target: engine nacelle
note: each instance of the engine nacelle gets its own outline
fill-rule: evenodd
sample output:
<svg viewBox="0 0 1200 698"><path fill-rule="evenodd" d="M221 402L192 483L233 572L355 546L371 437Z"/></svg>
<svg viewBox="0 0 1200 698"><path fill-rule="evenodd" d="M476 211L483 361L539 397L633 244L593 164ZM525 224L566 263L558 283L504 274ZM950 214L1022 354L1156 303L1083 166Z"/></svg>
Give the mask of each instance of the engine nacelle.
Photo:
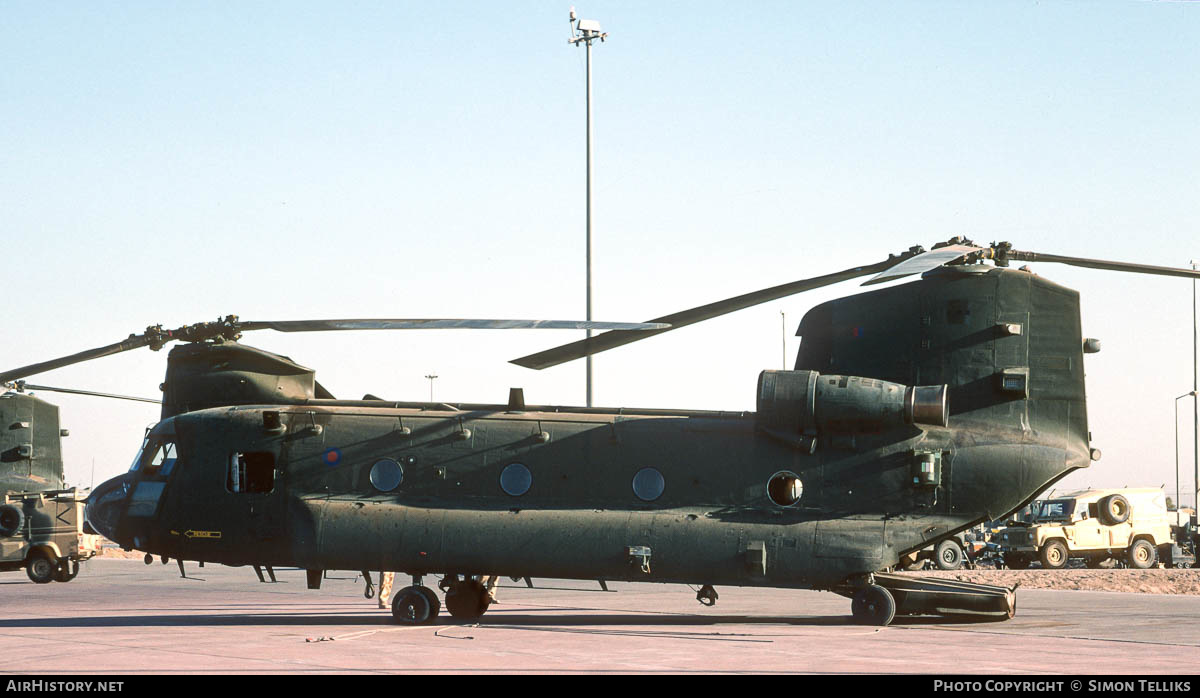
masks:
<svg viewBox="0 0 1200 698"><path fill-rule="evenodd" d="M946 427L948 419L947 386L909 386L875 379L852 376L822 375L814 371L767 371L761 372L758 383L757 418L761 426L775 430L813 436L823 432L848 434L881 432L892 427L916 423Z"/></svg>

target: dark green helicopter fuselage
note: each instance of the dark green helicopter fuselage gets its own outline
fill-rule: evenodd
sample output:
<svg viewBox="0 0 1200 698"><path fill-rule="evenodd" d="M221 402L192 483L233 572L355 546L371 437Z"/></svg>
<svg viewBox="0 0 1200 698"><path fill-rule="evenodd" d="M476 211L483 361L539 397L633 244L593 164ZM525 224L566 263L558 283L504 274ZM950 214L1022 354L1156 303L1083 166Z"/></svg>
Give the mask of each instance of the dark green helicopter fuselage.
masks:
<svg viewBox="0 0 1200 698"><path fill-rule="evenodd" d="M1023 271L968 269L929 274L923 281L831 301L809 311L800 327L803 342L795 371L763 372L755 413L336 401L301 393L286 399L176 413L154 427L132 471L97 488L89 503L89 519L98 530L128 547L178 559L309 568L697 583L724 585L828 588L895 564L900 557L978 522L1003 516L1030 501L1049 484L1089 462L1078 294ZM213 366L230 381L228 362Z"/></svg>

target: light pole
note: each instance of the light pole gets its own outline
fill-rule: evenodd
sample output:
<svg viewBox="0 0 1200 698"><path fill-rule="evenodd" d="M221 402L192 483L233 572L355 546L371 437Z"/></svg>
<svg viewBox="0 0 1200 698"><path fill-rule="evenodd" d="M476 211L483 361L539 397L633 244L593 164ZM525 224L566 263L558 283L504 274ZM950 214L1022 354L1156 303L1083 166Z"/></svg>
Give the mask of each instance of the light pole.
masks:
<svg viewBox="0 0 1200 698"><path fill-rule="evenodd" d="M424 377L430 381L430 402L433 403L433 381L439 377L435 374L428 374Z"/></svg>
<svg viewBox="0 0 1200 698"><path fill-rule="evenodd" d="M1197 328L1197 308L1196 279L1193 278L1193 388L1192 392L1194 416L1194 483L1195 506L1198 516L1200 516L1200 381L1198 381L1198 372L1200 372L1200 361L1197 354L1198 339ZM1190 260L1193 270L1197 269L1198 260Z"/></svg>
<svg viewBox="0 0 1200 698"><path fill-rule="evenodd" d="M608 34L601 32L598 21L577 19L573 7L570 11L570 21L572 25L572 37L568 42L577 46L583 43L586 47L586 172L586 320L590 322L592 318L592 277L591 268L592 246L592 85L591 55L592 42L598 38L602 43ZM591 407L593 402L592 355L586 356L586 406ZM592 332L589 328L585 334L589 340L592 336Z"/></svg>
<svg viewBox="0 0 1200 698"><path fill-rule="evenodd" d="M1179 454L1178 406L1179 400L1189 396L1194 396L1196 391L1191 391L1175 398L1175 454L1176 476L1176 493L1175 504L1177 511L1182 505L1180 498Z"/></svg>

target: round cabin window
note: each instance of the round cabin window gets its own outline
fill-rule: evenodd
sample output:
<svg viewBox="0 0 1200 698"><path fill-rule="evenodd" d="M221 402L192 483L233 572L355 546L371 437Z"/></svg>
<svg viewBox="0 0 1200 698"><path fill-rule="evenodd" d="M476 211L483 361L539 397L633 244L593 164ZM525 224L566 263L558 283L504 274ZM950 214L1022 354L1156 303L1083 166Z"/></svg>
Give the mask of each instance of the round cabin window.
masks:
<svg viewBox="0 0 1200 698"><path fill-rule="evenodd" d="M524 494L530 489L532 482L532 474L526 466L520 463L512 463L503 469L500 476L500 485L503 491L511 496L520 496Z"/></svg>
<svg viewBox="0 0 1200 698"><path fill-rule="evenodd" d="M665 489L665 479L659 471L653 468L643 468L635 474L632 485L635 495L640 499L647 502L656 500L662 495Z"/></svg>
<svg viewBox="0 0 1200 698"><path fill-rule="evenodd" d="M782 507L791 507L800 501L803 490L803 485L800 479L796 474L789 471L782 471L772 476L768 483L767 490L769 498L776 504Z"/></svg>
<svg viewBox="0 0 1200 698"><path fill-rule="evenodd" d="M397 461L390 459L383 459L376 462L371 469L369 477L371 483L378 491L387 492L393 490L403 482L403 468Z"/></svg>

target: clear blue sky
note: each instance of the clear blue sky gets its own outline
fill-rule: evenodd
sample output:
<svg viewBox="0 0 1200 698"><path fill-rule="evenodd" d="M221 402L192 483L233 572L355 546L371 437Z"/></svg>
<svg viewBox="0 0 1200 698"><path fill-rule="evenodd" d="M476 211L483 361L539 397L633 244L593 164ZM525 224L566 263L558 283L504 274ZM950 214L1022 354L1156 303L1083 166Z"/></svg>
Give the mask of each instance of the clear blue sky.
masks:
<svg viewBox="0 0 1200 698"><path fill-rule="evenodd" d="M567 3L9 2L0 7L0 218L10 290L1 366L11 367L117 340L154 322L174 326L234 313L251 320L344 317L583 317L583 51L568 45ZM879 260L891 252L964 234L981 242L1010 239L1021 249L1180 266L1200 257L1200 135L1200 4L1157 2L835 2L595 2L576 8L611 33L596 49L596 319L641 320L753 289ZM1036 271L1083 293L1085 334L1103 339L1104 351L1088 358L1091 427L1106 458L1067 485L1174 485L1172 398L1192 389L1190 283L1039 265ZM506 360L574 338L571 333L277 335L266 331L248 341L310 365L337 396L423 399L433 370L439 400L503 401L510 386L524 386L530 403L583 403L583 362L535 374ZM597 357L597 404L752 410L757 371L780 366L780 311L791 327L816 302L858 290L846 285L777 302ZM48 394L62 409L70 479L84 485L124 469L154 409ZM166 356L145 351L37 377L45 383L156 396Z"/></svg>

